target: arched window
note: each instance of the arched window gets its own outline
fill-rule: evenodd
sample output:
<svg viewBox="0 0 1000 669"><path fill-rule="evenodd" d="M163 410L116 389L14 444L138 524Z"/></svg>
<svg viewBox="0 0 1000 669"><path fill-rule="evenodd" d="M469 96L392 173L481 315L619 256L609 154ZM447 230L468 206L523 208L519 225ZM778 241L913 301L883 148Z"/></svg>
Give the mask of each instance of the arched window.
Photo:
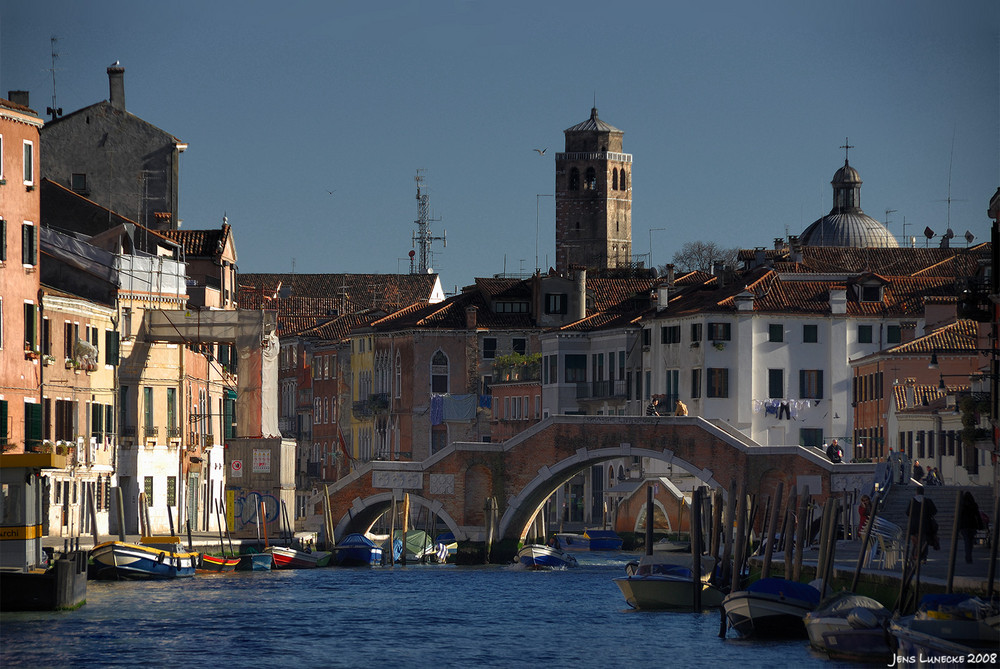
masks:
<svg viewBox="0 0 1000 669"><path fill-rule="evenodd" d="M570 169L569 184L569 190L574 191L579 190L579 185L580 177L578 168L574 167Z"/></svg>
<svg viewBox="0 0 1000 669"><path fill-rule="evenodd" d="M400 399L401 395L401 358L400 353L398 350L396 354L395 367L395 397Z"/></svg>
<svg viewBox="0 0 1000 669"><path fill-rule="evenodd" d="M612 191L613 190L618 190L618 171L616 167L613 171Z"/></svg>
<svg viewBox="0 0 1000 669"><path fill-rule="evenodd" d="M596 190L597 186L596 179L596 170L592 167L588 167L586 171L586 177L584 189L588 190Z"/></svg>
<svg viewBox="0 0 1000 669"><path fill-rule="evenodd" d="M449 392L449 364L447 356L439 349L432 358L431 365L431 393L445 394Z"/></svg>
<svg viewBox="0 0 1000 669"><path fill-rule="evenodd" d="M627 185L628 177L626 171L623 169L621 173L620 186L620 190L627 190Z"/></svg>

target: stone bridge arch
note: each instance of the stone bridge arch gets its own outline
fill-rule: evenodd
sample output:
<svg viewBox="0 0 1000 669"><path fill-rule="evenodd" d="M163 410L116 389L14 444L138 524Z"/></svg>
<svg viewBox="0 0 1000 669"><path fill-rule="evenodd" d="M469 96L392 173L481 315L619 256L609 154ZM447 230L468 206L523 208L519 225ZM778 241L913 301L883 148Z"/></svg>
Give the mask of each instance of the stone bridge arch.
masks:
<svg viewBox="0 0 1000 669"><path fill-rule="evenodd" d="M335 528L335 536L339 538L352 533L365 533L370 529L381 515L391 510L394 498L397 504L402 503L402 493L390 491L372 495L365 498L355 498L354 502L348 512L341 517ZM448 512L440 500L432 500L417 494L409 492L410 508L421 507L438 516L447 528L459 539L465 538L461 527Z"/></svg>
<svg viewBox="0 0 1000 669"><path fill-rule="evenodd" d="M540 510L550 495L564 483L580 472L594 465L623 458L638 457L647 457L659 460L685 471L712 488L722 487L714 478L711 471L701 468L670 451L661 451L644 448L634 448L627 444L622 444L617 447L608 447L591 450L580 448L572 455L550 466L544 466L520 493L510 498L508 506L499 523L499 535L508 538L524 538L531 521Z"/></svg>

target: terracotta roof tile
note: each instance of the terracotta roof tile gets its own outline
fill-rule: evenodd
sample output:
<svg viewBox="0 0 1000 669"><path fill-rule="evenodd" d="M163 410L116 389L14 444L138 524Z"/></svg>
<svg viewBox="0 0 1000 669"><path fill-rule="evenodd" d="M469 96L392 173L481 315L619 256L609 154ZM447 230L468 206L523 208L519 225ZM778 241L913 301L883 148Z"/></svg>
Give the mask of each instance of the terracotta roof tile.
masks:
<svg viewBox="0 0 1000 669"><path fill-rule="evenodd" d="M935 352L975 352L977 348L977 339L978 327L976 321L965 319L961 319L955 322L940 328L926 335L889 349L885 353L910 354L916 353L923 354L929 354Z"/></svg>
<svg viewBox="0 0 1000 669"><path fill-rule="evenodd" d="M210 230L195 230L187 229L162 231L163 235L177 242L182 245L186 256L191 257L207 257L211 258L220 255L226 244L232 228L225 222L220 229Z"/></svg>

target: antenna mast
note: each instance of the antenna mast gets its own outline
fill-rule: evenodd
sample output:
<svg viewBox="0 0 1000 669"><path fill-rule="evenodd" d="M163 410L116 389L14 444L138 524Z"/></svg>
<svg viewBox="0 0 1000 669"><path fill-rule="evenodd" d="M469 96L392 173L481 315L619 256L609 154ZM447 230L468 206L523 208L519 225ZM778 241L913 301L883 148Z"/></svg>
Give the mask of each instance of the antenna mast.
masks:
<svg viewBox="0 0 1000 669"><path fill-rule="evenodd" d="M56 96L56 69L55 64L58 57L56 50L56 43L58 39L55 35L50 38L51 46L51 55L52 65L50 69L52 78L52 106L47 108L46 113L52 116L53 121L64 113L62 109L57 107Z"/></svg>
<svg viewBox="0 0 1000 669"><path fill-rule="evenodd" d="M415 222L417 230L412 236L412 245L418 249L416 273L426 274L430 268L429 259L431 253L431 244L435 241L442 241L446 249L446 230L442 237L433 237L430 231L430 222L441 220L429 218L429 197L426 191L421 189L424 182L423 169L418 169L415 177L415 181L417 185L416 198L418 205L418 218ZM411 273L414 273L413 264L411 260Z"/></svg>

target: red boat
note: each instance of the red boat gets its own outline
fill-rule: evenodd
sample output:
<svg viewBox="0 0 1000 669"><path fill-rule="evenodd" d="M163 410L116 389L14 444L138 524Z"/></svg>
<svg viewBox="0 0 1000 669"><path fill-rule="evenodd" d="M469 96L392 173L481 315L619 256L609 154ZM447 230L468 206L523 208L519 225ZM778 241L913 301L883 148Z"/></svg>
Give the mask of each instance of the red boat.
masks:
<svg viewBox="0 0 1000 669"><path fill-rule="evenodd" d="M333 553L325 551L317 551L307 552L279 546L271 546L264 551L272 554L275 569L298 569L322 567L328 566Z"/></svg>
<svg viewBox="0 0 1000 669"><path fill-rule="evenodd" d="M233 572L241 560L237 557L214 556L203 553L200 557L199 566L196 572L203 573L216 573Z"/></svg>

